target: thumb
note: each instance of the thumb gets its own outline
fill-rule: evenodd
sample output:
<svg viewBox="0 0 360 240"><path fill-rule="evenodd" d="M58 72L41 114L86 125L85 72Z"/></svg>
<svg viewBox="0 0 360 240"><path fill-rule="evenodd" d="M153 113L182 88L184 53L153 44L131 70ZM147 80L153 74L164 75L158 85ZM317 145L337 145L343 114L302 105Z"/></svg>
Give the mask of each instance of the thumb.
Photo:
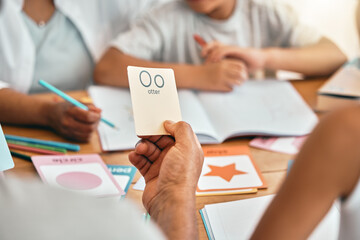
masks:
<svg viewBox="0 0 360 240"><path fill-rule="evenodd" d="M176 142L184 142L184 143L193 141L194 136L195 136L193 131L191 127L188 123L181 121L176 123L168 120L164 122L164 127L167 132L172 136L174 137Z"/></svg>

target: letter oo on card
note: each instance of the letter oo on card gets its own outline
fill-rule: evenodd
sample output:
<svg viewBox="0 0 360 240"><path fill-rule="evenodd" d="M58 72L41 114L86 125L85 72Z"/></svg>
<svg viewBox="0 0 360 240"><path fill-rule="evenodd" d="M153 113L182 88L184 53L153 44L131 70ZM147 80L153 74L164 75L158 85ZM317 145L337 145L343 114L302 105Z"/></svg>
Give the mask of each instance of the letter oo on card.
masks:
<svg viewBox="0 0 360 240"><path fill-rule="evenodd" d="M136 134L139 136L158 135L168 135L163 126L164 121L171 120L177 122L182 120L174 72L172 69L158 68L146 68L129 66L127 69L133 110Z"/></svg>

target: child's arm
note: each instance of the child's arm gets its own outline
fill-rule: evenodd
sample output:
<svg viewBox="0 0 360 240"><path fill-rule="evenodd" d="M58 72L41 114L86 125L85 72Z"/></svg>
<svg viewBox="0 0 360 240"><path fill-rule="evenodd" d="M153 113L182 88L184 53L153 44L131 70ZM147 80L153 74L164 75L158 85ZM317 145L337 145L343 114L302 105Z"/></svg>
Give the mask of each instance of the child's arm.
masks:
<svg viewBox="0 0 360 240"><path fill-rule="evenodd" d="M155 62L144 60L127 55L115 48L110 48L98 63L95 70L94 78L97 83L114 86L128 87L127 70L127 66L131 65L134 66L148 67L171 68L174 70L176 78L177 86L180 88L188 88L201 90L220 91L231 91L234 85L240 85L243 81L247 79L247 70L245 65L241 61L237 60L224 59L215 63L211 63L199 65L164 63Z"/></svg>
<svg viewBox="0 0 360 240"><path fill-rule="evenodd" d="M253 235L252 239L305 239L312 231L325 215L331 206L334 200L340 197L348 197L351 193L359 180L360 172L360 150L359 146L360 138L360 106L356 105L333 113L323 120L308 139L297 157L291 170L283 185L274 200L270 205L259 224Z"/></svg>
<svg viewBox="0 0 360 240"><path fill-rule="evenodd" d="M9 88L0 89L0 122L9 124L37 126L50 127L65 138L83 142L89 141L93 133L97 128L101 115L101 110L91 106L89 111L85 111L66 102L55 102L49 99L44 99L33 96L26 95L15 91Z"/></svg>
<svg viewBox="0 0 360 240"><path fill-rule="evenodd" d="M203 50L203 56L209 60L207 61L215 62L227 57L237 58L245 62L251 71L258 69L283 70L292 71L302 73L307 76L322 76L331 74L345 62L347 58L333 42L326 38L322 38L318 43L307 47L287 48L272 47L260 49L254 48L243 48L235 46L229 46L214 42L207 45Z"/></svg>

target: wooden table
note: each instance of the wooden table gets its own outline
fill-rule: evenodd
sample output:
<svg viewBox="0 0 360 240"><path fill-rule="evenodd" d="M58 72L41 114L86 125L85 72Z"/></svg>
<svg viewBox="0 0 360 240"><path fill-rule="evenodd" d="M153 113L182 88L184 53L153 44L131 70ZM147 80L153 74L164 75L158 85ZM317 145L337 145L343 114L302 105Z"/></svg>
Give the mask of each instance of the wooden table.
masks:
<svg viewBox="0 0 360 240"><path fill-rule="evenodd" d="M267 190L260 190L255 194L216 196L197 197L196 206L198 210L202 209L205 204L209 204L236 200L261 196L272 194L276 192L284 178L286 173L288 160L293 159L294 156L285 154L271 152L253 148L250 149L254 159L258 165L266 180L269 186ZM106 164L131 165L127 157L128 152L118 152L102 153L99 140L98 135L94 134L88 144L81 144L81 154L90 153L99 153L102 157ZM65 141L53 132L47 129L18 127L6 125L3 125L4 134L11 134L48 140L61 141ZM314 108L316 101L316 90L324 83L325 79L310 79L312 80L296 81L291 82L311 108ZM34 178L39 179L35 169L31 163L14 157L15 164L15 168L6 172L6 174L11 174L21 178ZM142 191L133 190L131 185L128 192L127 197L133 200L142 206ZM240 138L228 141L221 145L248 145L250 138ZM200 239L207 239L207 237L204 226L199 213L197 213L199 233ZM70 95L77 99L88 95L83 91L70 92ZM43 98L53 97L53 94L41 94L36 97ZM141 175L137 173L132 184L133 185Z"/></svg>

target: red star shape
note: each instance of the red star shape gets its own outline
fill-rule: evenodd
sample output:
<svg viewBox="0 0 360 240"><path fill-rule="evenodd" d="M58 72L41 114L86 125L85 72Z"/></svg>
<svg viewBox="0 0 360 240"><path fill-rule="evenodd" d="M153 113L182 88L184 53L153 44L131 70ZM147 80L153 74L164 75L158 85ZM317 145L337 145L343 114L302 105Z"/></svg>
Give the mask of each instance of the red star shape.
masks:
<svg viewBox="0 0 360 240"><path fill-rule="evenodd" d="M232 163L232 164L224 166L219 167L219 166L208 165L208 166L211 170L210 172L204 175L205 176L216 176L220 177L229 182L230 182L233 177L234 176L236 175L247 174L247 172L236 170L235 163Z"/></svg>

